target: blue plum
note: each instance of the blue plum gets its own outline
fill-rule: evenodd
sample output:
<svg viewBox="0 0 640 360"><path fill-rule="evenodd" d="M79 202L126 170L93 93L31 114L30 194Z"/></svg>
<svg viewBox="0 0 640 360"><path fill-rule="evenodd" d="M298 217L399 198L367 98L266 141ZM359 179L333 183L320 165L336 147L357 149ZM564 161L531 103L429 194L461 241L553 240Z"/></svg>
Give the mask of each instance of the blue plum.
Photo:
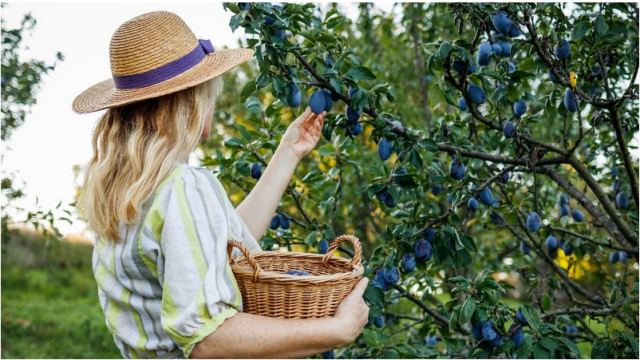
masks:
<svg viewBox="0 0 640 360"><path fill-rule="evenodd" d="M290 83L290 95L288 99L288 105L291 107L297 107L301 104L302 96L301 90L300 90L298 86L292 83L291 85Z"/></svg>
<svg viewBox="0 0 640 360"><path fill-rule="evenodd" d="M629 206L629 200L625 192L620 192L616 195L615 200L616 206L620 209L627 209Z"/></svg>
<svg viewBox="0 0 640 360"><path fill-rule="evenodd" d="M414 271L416 267L416 260L414 256L415 255L409 254L408 253L403 255L401 262L402 267L405 272L410 273Z"/></svg>
<svg viewBox="0 0 640 360"><path fill-rule="evenodd" d="M288 230L290 227L290 221L287 215L281 214L280 215L280 227L285 230Z"/></svg>
<svg viewBox="0 0 640 360"><path fill-rule="evenodd" d="M523 325L528 325L528 322L525 317L522 311L521 310L517 310L516 312L516 316L515 317L517 321L518 322Z"/></svg>
<svg viewBox="0 0 640 360"><path fill-rule="evenodd" d="M279 27L274 29L274 36L279 39L284 39L286 35L285 30L286 29L282 28Z"/></svg>
<svg viewBox="0 0 640 360"><path fill-rule="evenodd" d="M289 269L286 274L290 275L299 276L312 275L308 272L303 270Z"/></svg>
<svg viewBox="0 0 640 360"><path fill-rule="evenodd" d="M354 109L350 106L347 106L346 110L346 114L348 122L354 123L358 121L360 117L360 112Z"/></svg>
<svg viewBox="0 0 640 360"><path fill-rule="evenodd" d="M275 23L275 19L271 16L267 15L268 16L265 16L263 20L264 24L269 25L271 25Z"/></svg>
<svg viewBox="0 0 640 360"><path fill-rule="evenodd" d="M373 318L373 323L376 327L380 328L384 327L385 321L385 319L383 315L378 315Z"/></svg>
<svg viewBox="0 0 640 360"><path fill-rule="evenodd" d="M513 324L510 329L510 338L513 342L516 348L519 348L524 341L525 337L524 333L521 327L515 324Z"/></svg>
<svg viewBox="0 0 640 360"><path fill-rule="evenodd" d="M379 140L378 145L378 154L381 160L385 161L386 160L391 156L392 149L391 148L391 143L384 137Z"/></svg>
<svg viewBox="0 0 640 360"><path fill-rule="evenodd" d="M521 98L520 97L513 105L513 111L515 116L517 117L521 117L527 110L527 105L525 101Z"/></svg>
<svg viewBox="0 0 640 360"><path fill-rule="evenodd" d="M484 92L482 88L474 84L470 84L467 90L469 98L473 103L478 104L482 104L486 101L486 97Z"/></svg>
<svg viewBox="0 0 640 360"><path fill-rule="evenodd" d="M428 241L428 242L432 243L435 238L437 233L435 229L433 228L427 228L424 232L424 240Z"/></svg>
<svg viewBox="0 0 640 360"><path fill-rule="evenodd" d="M392 195L387 189L384 189L377 194L379 201L383 203L388 207L394 207L395 205L395 201Z"/></svg>
<svg viewBox="0 0 640 360"><path fill-rule="evenodd" d="M493 224L498 225L502 225L504 224L504 220L501 216L500 214L495 211L491 211L490 214L490 219Z"/></svg>
<svg viewBox="0 0 640 360"><path fill-rule="evenodd" d="M458 104L459 108L463 111L467 111L468 109L466 102L463 96L459 100Z"/></svg>
<svg viewBox="0 0 640 360"><path fill-rule="evenodd" d="M507 138L511 138L515 135L516 129L516 127L514 123L508 120L505 120L503 124L503 135Z"/></svg>
<svg viewBox="0 0 640 360"><path fill-rule="evenodd" d="M309 102L310 107L312 111L314 114L318 114L322 113L325 109L326 105L326 97L324 92L321 89L317 89L319 90L314 91L311 96Z"/></svg>
<svg viewBox="0 0 640 360"><path fill-rule="evenodd" d="M436 345L438 341L438 337L434 335L429 335L425 337L425 344L429 346L434 346Z"/></svg>
<svg viewBox="0 0 640 360"><path fill-rule="evenodd" d="M441 186L443 185L435 184L433 186L432 184L431 190L432 194L437 196L438 195L445 189Z"/></svg>
<svg viewBox="0 0 640 360"><path fill-rule="evenodd" d="M322 239L318 244L318 251L323 254L327 252L329 247L329 243L328 240L324 239Z"/></svg>
<svg viewBox="0 0 640 360"><path fill-rule="evenodd" d="M324 62L326 67L333 67L334 63L333 56L332 58L331 54L327 54L325 57Z"/></svg>
<svg viewBox="0 0 640 360"><path fill-rule="evenodd" d="M354 97L359 90L359 88L357 87L349 87L348 94L348 95L350 99Z"/></svg>
<svg viewBox="0 0 640 360"><path fill-rule="evenodd" d="M560 207L560 217L568 216L569 215L571 210L568 204L561 204Z"/></svg>
<svg viewBox="0 0 640 360"><path fill-rule="evenodd" d="M397 267L393 266L393 267L386 269L384 273L384 279L387 284L393 285L398 283L400 279L400 273Z"/></svg>
<svg viewBox="0 0 640 360"><path fill-rule="evenodd" d="M485 66L489 64L493 50L492 45L487 42L484 42L479 45L478 49L477 58L477 63L482 66Z"/></svg>
<svg viewBox="0 0 640 360"><path fill-rule="evenodd" d="M480 201L486 205L491 206L495 203L495 200L491 189L487 186L481 190L479 195Z"/></svg>
<svg viewBox="0 0 640 360"><path fill-rule="evenodd" d="M457 180L461 180L464 178L465 174L466 167L465 166L460 160L461 159L454 158L451 162L449 172L451 176L452 177Z"/></svg>
<svg viewBox="0 0 640 360"><path fill-rule="evenodd" d="M573 209L571 212L572 217L576 222L580 222L584 221L584 216L582 212L578 209Z"/></svg>
<svg viewBox="0 0 640 360"><path fill-rule="evenodd" d="M550 81L557 84L560 83L560 82L557 76L551 71L550 70L548 74Z"/></svg>
<svg viewBox="0 0 640 360"><path fill-rule="evenodd" d="M482 335L483 321L478 321L472 325L471 333L473 338L476 340L482 340Z"/></svg>
<svg viewBox="0 0 640 360"><path fill-rule="evenodd" d="M554 48L554 53L557 58L561 59L565 59L569 57L570 55L570 48L569 43L566 39L562 39Z"/></svg>
<svg viewBox="0 0 640 360"><path fill-rule="evenodd" d="M350 134L354 136L356 136L362 133L363 132L363 128L361 123L356 123L354 124L350 124L348 129Z"/></svg>
<svg viewBox="0 0 640 360"><path fill-rule="evenodd" d="M570 335L574 335L578 333L578 330L576 326L574 325L566 325L565 328L565 334Z"/></svg>
<svg viewBox="0 0 640 360"><path fill-rule="evenodd" d="M540 229L542 221L541 217L536 212L532 211L528 214L526 221L526 225L528 230L533 232L537 232Z"/></svg>
<svg viewBox="0 0 640 360"><path fill-rule="evenodd" d="M557 248L558 246L558 241L553 235L549 235L546 239L545 242L545 246L546 246L548 250L553 250Z"/></svg>
<svg viewBox="0 0 640 360"><path fill-rule="evenodd" d="M334 352L333 350L329 350L322 353L322 358L325 359L334 359L335 357Z"/></svg>
<svg viewBox="0 0 640 360"><path fill-rule="evenodd" d="M522 35L522 32L518 25L514 24L512 24L507 35L512 38Z"/></svg>
<svg viewBox="0 0 640 360"><path fill-rule="evenodd" d="M328 112L331 110L333 103L333 99L331 91L330 91L326 89L321 89L321 91L323 94L325 98L325 105L324 110Z"/></svg>
<svg viewBox="0 0 640 360"><path fill-rule="evenodd" d="M572 90L568 88L565 92L564 98L563 102L566 110L570 112L576 112L578 107L577 102L575 95Z"/></svg>
<svg viewBox="0 0 640 360"><path fill-rule="evenodd" d="M258 163L253 163L251 167L251 172L250 170L251 176L251 177L255 179L259 179L261 176L262 172L262 168L260 164Z"/></svg>
<svg viewBox="0 0 640 360"><path fill-rule="evenodd" d="M479 206L478 202L475 197L472 197L468 200L467 205L472 211L476 211L477 210Z"/></svg>
<svg viewBox="0 0 640 360"><path fill-rule="evenodd" d="M416 259L420 261L426 261L431 259L433 252L432 243L424 239L420 239L416 241L414 247L414 251Z"/></svg>
<svg viewBox="0 0 640 360"><path fill-rule="evenodd" d="M484 340L492 341L496 338L498 334L497 333L493 327L493 324L492 320L488 320L483 323L481 333L482 331L482 336Z"/></svg>
<svg viewBox="0 0 640 360"><path fill-rule="evenodd" d="M503 34L509 34L512 26L512 23L508 17L506 12L500 11L491 16L492 23L496 30Z"/></svg>
<svg viewBox="0 0 640 360"><path fill-rule="evenodd" d="M275 230L280 227L280 218L279 214L276 214L272 219L270 225L270 229Z"/></svg>
<svg viewBox="0 0 640 360"><path fill-rule="evenodd" d="M498 55L504 57L509 57L511 54L511 43L507 41L498 41L497 43L500 47L500 53L496 55Z"/></svg>
<svg viewBox="0 0 640 360"><path fill-rule="evenodd" d="M568 255L567 256L572 254L574 249L572 245L568 242L566 242L563 247L563 252L564 250L565 255Z"/></svg>
<svg viewBox="0 0 640 360"><path fill-rule="evenodd" d="M530 248L529 245L524 242L520 242L519 247L520 251L524 254L528 254L530 252Z"/></svg>

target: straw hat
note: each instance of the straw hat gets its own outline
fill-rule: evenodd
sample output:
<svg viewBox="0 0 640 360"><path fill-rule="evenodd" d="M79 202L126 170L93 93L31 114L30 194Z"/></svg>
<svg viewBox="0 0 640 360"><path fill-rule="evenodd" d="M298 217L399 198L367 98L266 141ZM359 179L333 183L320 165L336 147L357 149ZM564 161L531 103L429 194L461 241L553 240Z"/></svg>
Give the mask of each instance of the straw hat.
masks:
<svg viewBox="0 0 640 360"><path fill-rule="evenodd" d="M74 99L72 107L76 113L89 113L171 93L200 84L221 74L252 58L253 49L237 49L215 50L209 40L198 39L181 18L175 14L167 11L155 11L138 16L122 24L114 33L110 42L110 59L112 78L100 82L88 88Z"/></svg>

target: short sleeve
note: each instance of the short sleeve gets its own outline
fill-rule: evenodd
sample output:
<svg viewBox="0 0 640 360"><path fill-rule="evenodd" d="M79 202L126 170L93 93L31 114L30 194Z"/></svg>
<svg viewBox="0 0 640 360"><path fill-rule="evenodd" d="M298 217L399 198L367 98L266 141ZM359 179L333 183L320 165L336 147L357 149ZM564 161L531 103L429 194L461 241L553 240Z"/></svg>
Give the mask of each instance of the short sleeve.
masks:
<svg viewBox="0 0 640 360"><path fill-rule="evenodd" d="M189 357L194 346L205 337L217 329L225 320L241 310L241 295L227 259L226 246L230 233L225 202L216 193L209 178L197 168L186 167L167 185L164 208L164 219L160 240L164 264L164 271L162 279L162 305L161 318L162 328L182 350L185 357Z"/></svg>
<svg viewBox="0 0 640 360"><path fill-rule="evenodd" d="M250 252L260 251L261 248L244 221L240 216L229 199L224 188L216 176L209 172L208 173L212 180L214 186L220 194L220 197L225 205L226 211L229 217L230 234L231 238L242 243Z"/></svg>

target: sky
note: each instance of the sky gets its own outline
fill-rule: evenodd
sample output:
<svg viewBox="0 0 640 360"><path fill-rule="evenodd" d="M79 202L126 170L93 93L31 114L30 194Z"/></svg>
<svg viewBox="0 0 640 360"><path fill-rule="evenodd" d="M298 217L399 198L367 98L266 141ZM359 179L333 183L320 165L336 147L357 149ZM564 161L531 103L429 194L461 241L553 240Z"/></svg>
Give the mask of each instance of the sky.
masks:
<svg viewBox="0 0 640 360"><path fill-rule="evenodd" d="M176 13L186 22L198 38L209 38L217 49L222 46L237 47L238 39L244 37L243 29L239 29L233 34L228 26L231 13L225 11L220 2L154 2L150 1L126 2L119 1L105 2L88 1L83 2L13 2L3 9L2 16L8 28L13 28L18 26L24 14L31 12L37 21L34 31L23 40L28 47L21 54L22 60L33 58L53 63L57 51L63 52L65 58L54 70L44 77L37 99L24 124L14 132L10 140L3 144L3 171L15 172L18 185L24 182L26 197L16 200L15 205L29 210L36 209L36 196L40 207L47 210L53 208L62 200L63 205L74 201L75 186L72 168L76 165L85 165L91 158L91 134L97 121L104 111L81 115L74 113L71 108L72 101L83 90L96 83L111 77L108 51L110 38L119 25L136 16L150 11L167 10ZM84 233L85 224L75 220L73 225L59 224L62 233ZM344 11L351 17L355 16L356 7L345 5ZM382 8L391 8L388 3Z"/></svg>

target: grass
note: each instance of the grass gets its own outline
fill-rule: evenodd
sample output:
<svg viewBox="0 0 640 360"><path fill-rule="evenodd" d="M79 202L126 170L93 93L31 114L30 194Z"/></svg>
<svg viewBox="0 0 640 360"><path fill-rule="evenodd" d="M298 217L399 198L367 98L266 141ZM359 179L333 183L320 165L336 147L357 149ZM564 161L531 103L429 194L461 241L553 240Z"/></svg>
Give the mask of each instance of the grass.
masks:
<svg viewBox="0 0 640 360"><path fill-rule="evenodd" d="M43 252L44 242L34 238L14 236L7 245L3 244L3 258L1 270L2 299L1 358L117 358L121 356L115 345L111 334L106 327L104 318L97 296L97 288L90 265L92 248L86 245L63 243L52 243L50 247ZM43 253L48 255L44 260Z"/></svg>

